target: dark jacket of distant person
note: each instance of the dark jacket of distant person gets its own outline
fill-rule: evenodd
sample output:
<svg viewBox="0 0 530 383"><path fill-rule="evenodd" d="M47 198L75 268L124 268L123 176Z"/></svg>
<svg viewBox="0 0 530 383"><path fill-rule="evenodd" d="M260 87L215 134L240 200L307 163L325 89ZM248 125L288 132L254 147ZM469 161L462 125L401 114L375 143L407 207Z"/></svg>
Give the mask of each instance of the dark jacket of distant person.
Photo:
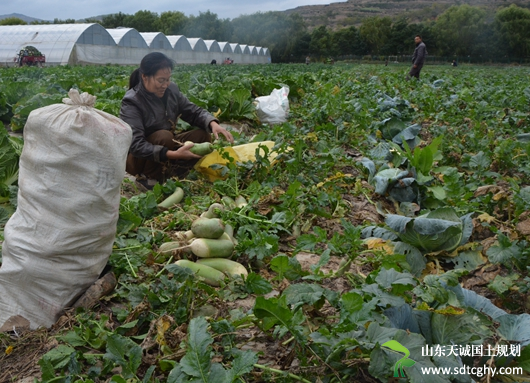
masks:
<svg viewBox="0 0 530 383"><path fill-rule="evenodd" d="M412 57L412 61L413 65L417 65L419 67L423 66L424 63L426 58L427 52L425 43L422 40L421 42L417 44Z"/></svg>

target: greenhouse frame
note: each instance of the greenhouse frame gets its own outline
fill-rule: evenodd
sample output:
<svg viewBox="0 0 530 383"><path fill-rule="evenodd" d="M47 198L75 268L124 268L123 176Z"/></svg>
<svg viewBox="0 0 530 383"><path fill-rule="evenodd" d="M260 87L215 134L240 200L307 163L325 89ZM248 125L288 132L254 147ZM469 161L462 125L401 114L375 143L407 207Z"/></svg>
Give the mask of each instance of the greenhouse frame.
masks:
<svg viewBox="0 0 530 383"><path fill-rule="evenodd" d="M179 64L208 64L214 59L221 64L225 58L230 57L235 64L265 64L271 62L268 48L255 47L251 50L245 45L227 42L219 43L214 40L204 40L200 38L188 38L182 35L174 36L166 36L160 32L141 33L132 28L126 28L106 29L98 23L86 23L82 24L55 24L0 26L0 66L18 66L18 55L26 46L33 46L45 56L45 65L49 66L60 65L105 65L109 64L128 65L138 65L143 57L150 52L157 51L165 53Z"/></svg>

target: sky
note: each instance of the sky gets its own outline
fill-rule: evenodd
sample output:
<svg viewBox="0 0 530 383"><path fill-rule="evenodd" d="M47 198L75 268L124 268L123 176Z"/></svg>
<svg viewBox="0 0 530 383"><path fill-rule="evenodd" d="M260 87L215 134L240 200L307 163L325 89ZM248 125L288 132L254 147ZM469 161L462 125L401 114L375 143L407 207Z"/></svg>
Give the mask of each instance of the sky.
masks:
<svg viewBox="0 0 530 383"><path fill-rule="evenodd" d="M242 15L248 15L258 12L283 11L306 5L326 4L345 0L265 0L261 1L251 0L157 0L150 1L140 0L42 0L0 0L0 15L16 13L40 19L52 21L56 18L63 20L72 19L76 20L114 13L134 14L141 10L148 10L159 14L165 11L179 11L188 16L193 15L198 16L200 12L205 12L209 11L216 14L221 19L232 19Z"/></svg>

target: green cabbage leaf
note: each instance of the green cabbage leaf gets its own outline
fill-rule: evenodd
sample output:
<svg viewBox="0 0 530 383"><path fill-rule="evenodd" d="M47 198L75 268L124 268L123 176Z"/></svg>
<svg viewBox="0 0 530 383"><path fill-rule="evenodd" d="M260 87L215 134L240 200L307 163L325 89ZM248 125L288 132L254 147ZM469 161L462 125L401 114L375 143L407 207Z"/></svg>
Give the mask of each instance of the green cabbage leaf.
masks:
<svg viewBox="0 0 530 383"><path fill-rule="evenodd" d="M450 252L454 250L459 246L467 242L472 232L472 227L471 214L466 215L461 218L457 215L454 209L450 207L443 207L432 211L424 215L414 218L392 214L387 215L385 222L389 228L397 234L400 240L413 246L424 252L446 251Z"/></svg>

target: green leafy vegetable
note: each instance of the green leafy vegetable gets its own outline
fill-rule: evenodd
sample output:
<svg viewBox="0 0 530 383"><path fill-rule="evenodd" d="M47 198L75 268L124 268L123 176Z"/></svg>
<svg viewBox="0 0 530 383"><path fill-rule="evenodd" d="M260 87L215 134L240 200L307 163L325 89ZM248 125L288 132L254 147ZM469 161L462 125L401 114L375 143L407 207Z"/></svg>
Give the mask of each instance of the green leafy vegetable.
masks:
<svg viewBox="0 0 530 383"><path fill-rule="evenodd" d="M109 335L107 342L107 347L105 357L122 367L122 375L126 378L132 378L136 377L136 372L141 363L142 355L142 350L140 346L135 343L129 338L116 334Z"/></svg>
<svg viewBox="0 0 530 383"><path fill-rule="evenodd" d="M18 172L19 168L18 164L19 158L19 154L2 122L0 122L0 203L9 201L10 194L9 190L9 186L17 182L18 178Z"/></svg>
<svg viewBox="0 0 530 383"><path fill-rule="evenodd" d="M470 233L468 228L472 226L470 215L459 218L453 208L449 207L443 207L416 218L405 217L400 215L390 214L386 217L385 222L399 237L402 241L412 245L425 252L431 252L444 250L449 252L454 250L468 240Z"/></svg>

